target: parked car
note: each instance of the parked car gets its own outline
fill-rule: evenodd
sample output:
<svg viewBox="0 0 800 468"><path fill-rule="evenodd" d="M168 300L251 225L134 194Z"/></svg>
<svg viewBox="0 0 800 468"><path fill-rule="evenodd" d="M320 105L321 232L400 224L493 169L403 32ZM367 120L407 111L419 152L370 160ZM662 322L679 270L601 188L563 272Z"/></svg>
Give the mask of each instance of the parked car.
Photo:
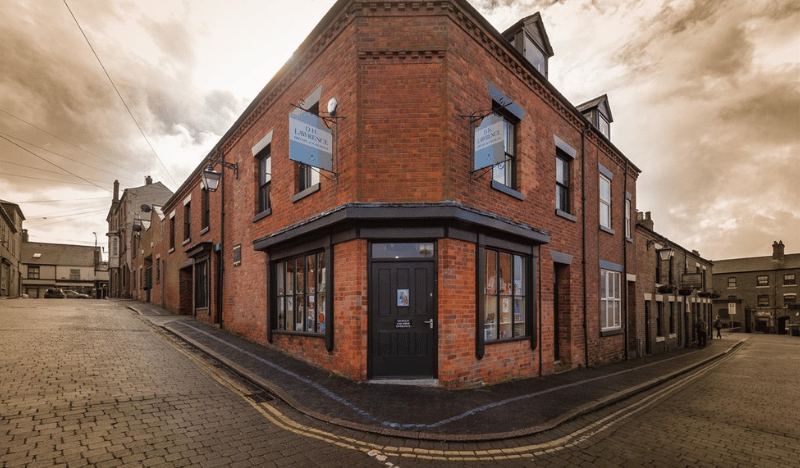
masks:
<svg viewBox="0 0 800 468"><path fill-rule="evenodd" d="M44 298L66 298L66 294L64 292L61 288L50 288L46 290L44 294Z"/></svg>
<svg viewBox="0 0 800 468"><path fill-rule="evenodd" d="M89 298L89 295L72 290L64 290L64 295L65 293L66 298L87 299Z"/></svg>

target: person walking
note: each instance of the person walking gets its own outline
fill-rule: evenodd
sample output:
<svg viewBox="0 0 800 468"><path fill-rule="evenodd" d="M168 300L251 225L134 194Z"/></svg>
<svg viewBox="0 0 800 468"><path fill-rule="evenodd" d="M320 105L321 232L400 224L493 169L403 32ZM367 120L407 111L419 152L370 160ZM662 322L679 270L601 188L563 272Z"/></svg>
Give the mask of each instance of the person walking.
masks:
<svg viewBox="0 0 800 468"><path fill-rule="evenodd" d="M702 319L698 319L696 323L696 328L698 336L698 347L703 349L706 345L707 339L707 335L706 324Z"/></svg>
<svg viewBox="0 0 800 468"><path fill-rule="evenodd" d="M715 321L714 324L714 328L716 329L717 333L716 338L721 338L721 331L722 325L720 320L718 316L717 316Z"/></svg>

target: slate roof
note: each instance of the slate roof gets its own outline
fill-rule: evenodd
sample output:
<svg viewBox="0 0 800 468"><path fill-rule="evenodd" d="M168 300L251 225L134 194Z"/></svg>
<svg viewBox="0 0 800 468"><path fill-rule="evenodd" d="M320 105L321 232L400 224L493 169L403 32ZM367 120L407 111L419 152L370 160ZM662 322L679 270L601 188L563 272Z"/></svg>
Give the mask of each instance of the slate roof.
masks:
<svg viewBox="0 0 800 468"><path fill-rule="evenodd" d="M800 269L800 254L786 254L783 261L773 260L772 256L756 257L721 260L714 260L713 274L721 274L739 272L766 271L793 269Z"/></svg>
<svg viewBox="0 0 800 468"><path fill-rule="evenodd" d="M39 243L35 242L22 243L20 262L25 264L42 265L83 266L93 267L94 265L96 247L64 244ZM41 254L38 258L33 255L38 253Z"/></svg>

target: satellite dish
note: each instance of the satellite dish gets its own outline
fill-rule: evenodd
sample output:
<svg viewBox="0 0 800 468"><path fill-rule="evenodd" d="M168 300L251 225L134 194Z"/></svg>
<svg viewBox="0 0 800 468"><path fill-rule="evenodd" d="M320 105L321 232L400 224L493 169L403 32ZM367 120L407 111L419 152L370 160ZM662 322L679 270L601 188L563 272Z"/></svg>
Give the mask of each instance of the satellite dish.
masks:
<svg viewBox="0 0 800 468"><path fill-rule="evenodd" d="M149 213L151 210L151 209L150 205L144 204L140 206L141 211L145 213Z"/></svg>
<svg viewBox="0 0 800 468"><path fill-rule="evenodd" d="M334 97L329 100L327 104L328 113L332 116L335 116L338 104L338 100Z"/></svg>

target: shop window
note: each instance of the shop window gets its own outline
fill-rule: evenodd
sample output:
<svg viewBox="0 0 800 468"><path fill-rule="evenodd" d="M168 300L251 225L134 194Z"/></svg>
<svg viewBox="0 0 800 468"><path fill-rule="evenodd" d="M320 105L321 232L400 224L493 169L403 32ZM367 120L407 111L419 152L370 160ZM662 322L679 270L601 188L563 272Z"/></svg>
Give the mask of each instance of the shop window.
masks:
<svg viewBox="0 0 800 468"><path fill-rule="evenodd" d="M274 327L276 330L298 332L314 334L324 334L326 325L326 311L325 307L326 283L326 260L324 252L317 252L302 255L276 263L274 267L276 308L276 319Z"/></svg>
<svg viewBox="0 0 800 468"><path fill-rule="evenodd" d="M485 270L482 278L484 294L483 326L484 338L486 342L510 339L527 336L528 332L526 325L529 309L526 278L527 262L527 257L490 249L485 249Z"/></svg>
<svg viewBox="0 0 800 468"><path fill-rule="evenodd" d="M621 272L601 269L600 274L600 309L601 331L609 331L621 329Z"/></svg>

